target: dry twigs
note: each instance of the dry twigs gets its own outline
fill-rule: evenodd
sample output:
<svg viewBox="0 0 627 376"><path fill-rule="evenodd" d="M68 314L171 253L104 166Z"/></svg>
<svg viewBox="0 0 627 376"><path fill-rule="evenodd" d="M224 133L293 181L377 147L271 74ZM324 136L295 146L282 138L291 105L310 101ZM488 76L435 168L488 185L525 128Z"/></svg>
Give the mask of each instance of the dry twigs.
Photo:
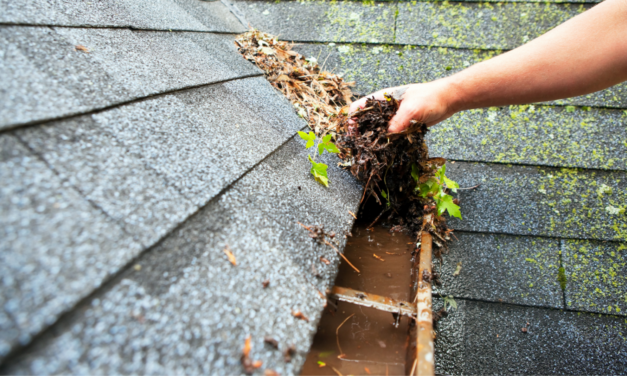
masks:
<svg viewBox="0 0 627 376"><path fill-rule="evenodd" d="M327 240L324 238L331 235L325 233L323 226L307 226L297 221L298 224L310 233L310 237L322 244L326 244L330 247L340 256L358 273L360 273L359 269L356 268L338 249Z"/></svg>
<svg viewBox="0 0 627 376"><path fill-rule="evenodd" d="M341 117L342 108L351 103L352 94L350 87L355 83L347 83L340 76L322 71L314 58L307 59L293 50L290 43L278 40L271 35L255 30L237 36L235 42L241 54L248 60L254 63L265 72L266 77L272 85L283 93L293 104L300 116L307 120L310 128L318 135L331 132L335 134L338 121Z"/></svg>

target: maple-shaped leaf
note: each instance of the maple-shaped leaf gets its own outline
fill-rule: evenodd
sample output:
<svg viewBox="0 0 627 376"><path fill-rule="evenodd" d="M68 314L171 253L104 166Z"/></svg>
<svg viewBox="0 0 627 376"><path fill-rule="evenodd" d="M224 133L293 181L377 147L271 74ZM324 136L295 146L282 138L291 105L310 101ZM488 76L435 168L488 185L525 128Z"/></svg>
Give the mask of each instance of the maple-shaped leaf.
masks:
<svg viewBox="0 0 627 376"><path fill-rule="evenodd" d="M323 163L316 163L309 155L308 158L312 165L310 172L314 176L315 180L322 184L326 187L328 187L328 179L327 170L328 166Z"/></svg>
<svg viewBox="0 0 627 376"><path fill-rule="evenodd" d="M314 146L316 136L315 136L314 132L311 132L311 130L308 134L304 132L300 131L298 131L299 136L304 140L306 140L307 141L306 146L307 149L313 146Z"/></svg>
<svg viewBox="0 0 627 376"><path fill-rule="evenodd" d="M442 215L445 210L452 217L456 217L462 219L461 213L460 211L460 207L453 202L453 198L449 195L445 195L436 201L436 203L438 215Z"/></svg>
<svg viewBox="0 0 627 376"><path fill-rule="evenodd" d="M442 167L440 167L436 173L436 175L442 184L446 185L447 188L451 189L451 191L455 193L459 187L459 184L445 176L446 169L446 165L442 165Z"/></svg>
<svg viewBox="0 0 627 376"><path fill-rule="evenodd" d="M323 155L321 154L326 150L331 153L339 153L339 150L334 143L331 142L332 135L326 135L319 144L318 147L319 155Z"/></svg>
<svg viewBox="0 0 627 376"><path fill-rule="evenodd" d="M441 188L438 182L435 178L430 178L430 179L426 181L426 182L419 185L416 189L419 193L421 197L425 197L425 198L430 195L433 196L437 196L438 194L441 190Z"/></svg>

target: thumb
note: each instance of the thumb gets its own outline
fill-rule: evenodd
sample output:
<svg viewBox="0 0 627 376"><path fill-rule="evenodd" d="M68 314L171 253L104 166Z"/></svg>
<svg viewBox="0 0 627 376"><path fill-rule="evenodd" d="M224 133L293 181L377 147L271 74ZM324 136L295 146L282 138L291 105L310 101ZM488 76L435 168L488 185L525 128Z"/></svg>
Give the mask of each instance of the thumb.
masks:
<svg viewBox="0 0 627 376"><path fill-rule="evenodd" d="M408 127L412 118L412 113L407 107L409 106L403 106L404 102L401 102L399 109L396 114L391 118L388 130L389 133L397 133L402 131Z"/></svg>

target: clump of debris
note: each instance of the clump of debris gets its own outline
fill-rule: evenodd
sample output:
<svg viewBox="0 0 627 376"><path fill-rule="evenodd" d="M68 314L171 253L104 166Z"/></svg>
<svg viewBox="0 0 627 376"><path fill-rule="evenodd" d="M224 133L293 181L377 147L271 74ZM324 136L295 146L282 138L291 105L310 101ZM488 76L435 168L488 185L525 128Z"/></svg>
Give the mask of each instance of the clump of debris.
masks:
<svg viewBox="0 0 627 376"><path fill-rule="evenodd" d="M330 134L334 137L343 166L365 185L363 201L371 197L383 207L375 222L384 216L393 225L392 230L399 231L406 230L420 238L422 231L426 230L434 234L443 243L435 242L442 247L449 238L449 233L443 213L446 205L457 207L457 202L442 203L438 199L446 196L451 187L444 184L444 173L442 169L446 161L442 158L429 158L425 137L428 129L425 124L414 123L402 133L388 134L387 130L390 120L399 108L399 99L390 95L384 100L368 99L364 108L348 116L348 107L352 100L351 83L345 82L341 77L322 70L314 59L307 59L291 49L293 45L256 30L237 36L235 42L241 54L264 71L269 82L290 100L300 115L307 120L310 128L319 136ZM433 212L437 213L427 228L423 225L423 215ZM321 239L325 239L313 227L301 225Z"/></svg>
<svg viewBox="0 0 627 376"><path fill-rule="evenodd" d="M427 125L413 122L402 133L387 133L389 122L396 113L401 102L391 94L385 96L385 101L368 98L364 107L343 120L340 125L336 143L341 152L340 156L356 178L365 184L362 202L371 197L382 207L381 213L369 227L387 213L387 221L395 226L391 229L399 231L407 230L418 238L424 229L423 218L425 214L436 212L428 229L443 241L449 240L447 224L434 199L435 194L447 194L449 189L437 177L446 161L442 158L429 158L425 137L428 130ZM424 187L431 182L439 187L432 189Z"/></svg>

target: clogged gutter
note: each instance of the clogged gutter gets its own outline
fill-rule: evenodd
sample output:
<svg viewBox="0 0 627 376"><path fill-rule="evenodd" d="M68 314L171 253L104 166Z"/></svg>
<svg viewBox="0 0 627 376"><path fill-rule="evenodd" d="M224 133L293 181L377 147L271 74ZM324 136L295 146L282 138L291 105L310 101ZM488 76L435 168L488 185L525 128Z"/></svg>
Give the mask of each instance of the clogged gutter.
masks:
<svg viewBox="0 0 627 376"><path fill-rule="evenodd" d="M268 81L291 101L297 113L306 120L311 130L308 134L299 131L301 137L307 141L307 148L312 147L317 139L319 155L326 151L337 153L342 162L338 164L347 169L365 185L362 203L370 198L374 199L382 208L375 222L382 218L393 224L392 231L404 231L415 237L414 254L420 254L423 233L433 234L434 256L439 257L450 237L444 213L461 218L458 202L448 194L459 186L445 175L445 158L429 158L425 138L428 128L423 124L414 123L404 132L397 134L387 134L388 122L399 108L399 99L390 94L383 101L368 99L364 108L349 116L348 109L352 99L351 84L346 82L339 76L323 71L314 59L307 59L294 51L288 42L279 41L271 35L254 30L238 36L235 42L241 54L264 71ZM312 166L312 174L316 180L325 186L329 184L325 166L309 156ZM430 283L434 278L430 275L421 275L418 280Z"/></svg>

